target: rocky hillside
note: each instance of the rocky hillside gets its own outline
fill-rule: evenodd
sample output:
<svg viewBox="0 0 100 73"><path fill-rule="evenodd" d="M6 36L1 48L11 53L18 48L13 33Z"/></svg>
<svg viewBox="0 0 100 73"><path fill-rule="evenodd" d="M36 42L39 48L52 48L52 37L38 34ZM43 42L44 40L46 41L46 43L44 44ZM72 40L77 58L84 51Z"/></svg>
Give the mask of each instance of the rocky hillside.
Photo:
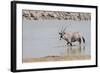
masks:
<svg viewBox="0 0 100 73"><path fill-rule="evenodd" d="M62 12L58 11L60 12L56 11L46 11L32 10L24 10L22 11L23 15L23 18L29 20L46 20L47 19L52 20L56 19L57 20L91 20L91 14L89 13L73 12Z"/></svg>

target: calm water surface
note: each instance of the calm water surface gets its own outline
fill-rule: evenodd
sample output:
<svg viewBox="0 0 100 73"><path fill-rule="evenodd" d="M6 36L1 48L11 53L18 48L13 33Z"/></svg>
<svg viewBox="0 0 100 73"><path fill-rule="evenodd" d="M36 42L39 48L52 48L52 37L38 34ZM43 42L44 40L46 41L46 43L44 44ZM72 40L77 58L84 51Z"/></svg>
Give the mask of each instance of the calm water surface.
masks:
<svg viewBox="0 0 100 73"><path fill-rule="evenodd" d="M31 21L27 20L23 20L23 58L32 58L41 57L53 55L57 55L61 56L66 55L74 55L79 54L90 55L91 51L90 43L91 37L90 31L91 23L90 21L75 21L59 20L29 20ZM62 28L66 27L67 26L66 32L72 31L70 32L80 32L84 37L86 41L85 46L85 50L80 50L80 46L77 46L71 47L72 49L71 51L69 46L65 46L65 41L63 40L59 40L59 30L60 32ZM68 25L69 24L71 25Z"/></svg>

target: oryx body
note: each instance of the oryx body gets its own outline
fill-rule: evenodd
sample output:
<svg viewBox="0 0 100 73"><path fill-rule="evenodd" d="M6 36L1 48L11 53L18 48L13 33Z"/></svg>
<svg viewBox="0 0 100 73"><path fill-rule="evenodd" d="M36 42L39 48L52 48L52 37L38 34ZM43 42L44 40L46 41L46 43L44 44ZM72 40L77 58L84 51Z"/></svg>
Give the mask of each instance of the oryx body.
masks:
<svg viewBox="0 0 100 73"><path fill-rule="evenodd" d="M64 26L60 27L61 28L59 32L60 37L60 41L61 40L65 41L65 45L64 43L65 47L64 45L65 51L68 52L64 54L70 55L74 55L72 54L76 55L79 54L83 54L85 50L85 39L82 32L74 30L75 31L68 30L68 29L66 31L66 28L68 28L69 25L70 27L70 24L66 24L65 28Z"/></svg>
<svg viewBox="0 0 100 73"><path fill-rule="evenodd" d="M85 39L82 34L83 33L78 32L74 32L70 31L70 32L64 30L66 30L66 26L63 30L62 28L60 32L59 33L60 37L60 41L61 39L65 40L67 47L68 45L71 46L77 46L79 45L84 48L82 49L85 49Z"/></svg>
<svg viewBox="0 0 100 73"><path fill-rule="evenodd" d="M78 32L62 32L58 34L60 35L60 41L62 39L66 41L66 44L71 46L75 45L79 45L78 44L81 45L83 43L85 43L85 40L83 36L81 36L83 35ZM76 42L77 44L75 44Z"/></svg>

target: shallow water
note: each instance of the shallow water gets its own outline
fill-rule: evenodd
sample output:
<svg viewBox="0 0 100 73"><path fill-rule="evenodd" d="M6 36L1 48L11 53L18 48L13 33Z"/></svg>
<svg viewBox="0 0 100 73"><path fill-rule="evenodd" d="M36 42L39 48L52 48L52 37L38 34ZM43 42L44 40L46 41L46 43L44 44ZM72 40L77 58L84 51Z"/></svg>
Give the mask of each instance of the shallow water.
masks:
<svg viewBox="0 0 100 73"><path fill-rule="evenodd" d="M86 55L90 55L91 51L90 43L91 37L90 31L91 29L90 30L91 24L90 26L91 22L89 21L75 21L59 20L29 20L31 21L27 20L23 20L23 58L31 58L42 57L50 55L52 56L53 55L60 55L58 56L67 55L78 55L82 54ZM80 32L84 37L86 42L85 45L85 50L81 49L80 50L80 46L75 46L71 47L73 49L69 49L71 48L68 46L65 46L65 41L63 40L59 40L59 30L60 32L62 28L66 27L67 26L66 32L70 32L68 31L75 32ZM72 25L67 25L70 24Z"/></svg>

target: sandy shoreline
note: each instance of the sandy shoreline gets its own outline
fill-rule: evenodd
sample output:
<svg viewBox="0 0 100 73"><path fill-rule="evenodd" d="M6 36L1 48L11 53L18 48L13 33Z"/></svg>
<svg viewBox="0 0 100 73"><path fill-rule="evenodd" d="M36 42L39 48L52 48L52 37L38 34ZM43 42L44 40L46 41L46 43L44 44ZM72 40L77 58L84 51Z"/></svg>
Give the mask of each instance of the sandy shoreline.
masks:
<svg viewBox="0 0 100 73"><path fill-rule="evenodd" d="M25 59L23 59L23 63L28 63L35 62L39 62L52 61L66 61L79 60L90 60L91 58L91 56L85 55L86 56L82 55L78 55L80 56L49 56L37 58Z"/></svg>

